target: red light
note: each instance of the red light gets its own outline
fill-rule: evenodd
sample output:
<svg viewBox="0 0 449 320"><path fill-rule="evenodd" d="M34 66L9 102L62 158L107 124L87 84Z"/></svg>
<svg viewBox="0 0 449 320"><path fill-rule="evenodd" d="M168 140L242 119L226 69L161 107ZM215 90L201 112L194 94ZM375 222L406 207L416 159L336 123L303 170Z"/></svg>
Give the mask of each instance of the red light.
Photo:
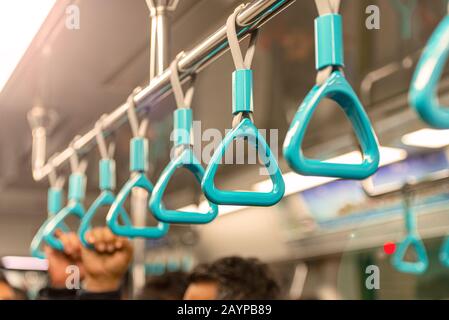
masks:
<svg viewBox="0 0 449 320"><path fill-rule="evenodd" d="M383 247L384 248L384 252L389 255L393 254L395 252L396 248L396 244L393 242L386 242Z"/></svg>

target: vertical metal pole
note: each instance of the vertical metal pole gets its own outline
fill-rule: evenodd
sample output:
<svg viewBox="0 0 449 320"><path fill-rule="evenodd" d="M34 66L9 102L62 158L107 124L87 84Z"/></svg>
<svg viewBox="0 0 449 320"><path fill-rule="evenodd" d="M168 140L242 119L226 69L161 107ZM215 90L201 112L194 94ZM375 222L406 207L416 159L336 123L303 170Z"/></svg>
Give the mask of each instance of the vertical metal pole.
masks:
<svg viewBox="0 0 449 320"><path fill-rule="evenodd" d="M150 12L150 60L149 81L162 74L164 70L168 67L169 61L169 36L170 32L169 27L169 22L168 9L170 1L162 0L147 0L147 4L149 8ZM146 239L133 239L134 251L134 257L132 269L132 295L134 298L139 295L144 286L146 281L145 269ZM141 189L136 189L132 191L131 204L131 214L134 225L139 226L145 226L147 222L146 216L148 211L148 196L147 192Z"/></svg>

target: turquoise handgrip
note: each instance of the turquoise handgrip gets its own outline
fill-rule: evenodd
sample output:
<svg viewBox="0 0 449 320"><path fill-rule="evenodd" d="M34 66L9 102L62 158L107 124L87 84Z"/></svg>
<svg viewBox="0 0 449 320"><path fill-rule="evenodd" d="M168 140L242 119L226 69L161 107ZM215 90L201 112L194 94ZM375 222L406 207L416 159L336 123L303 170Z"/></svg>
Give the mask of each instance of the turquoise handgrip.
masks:
<svg viewBox="0 0 449 320"><path fill-rule="evenodd" d="M146 172L149 166L148 159L149 146L148 145L148 139L141 137L136 137L131 140L130 145L130 172Z"/></svg>
<svg viewBox="0 0 449 320"><path fill-rule="evenodd" d="M232 77L232 89L233 87L232 95L233 99L232 108L233 114L236 114L240 112L253 112L254 107L253 104L253 71L250 69L240 69L233 72Z"/></svg>
<svg viewBox="0 0 449 320"><path fill-rule="evenodd" d="M68 196L69 200L80 201L85 198L85 194L86 182L85 175L82 173L74 173L70 175L69 182L69 187Z"/></svg>
<svg viewBox="0 0 449 320"><path fill-rule="evenodd" d="M59 188L55 188L51 187L53 188L49 188L47 196L47 210L49 215L53 215L57 213L61 210L62 206L63 192L63 190Z"/></svg>
<svg viewBox="0 0 449 320"><path fill-rule="evenodd" d="M449 237L447 237L444 241L442 246L441 247L439 255L439 257L441 264L449 268Z"/></svg>
<svg viewBox="0 0 449 320"><path fill-rule="evenodd" d="M392 258L392 264L398 271L406 273L415 274L420 274L424 273L427 269L429 264L427 255L425 247L418 235L412 233L407 236L399 245ZM409 246L414 246L417 256L417 261L413 262L404 261L404 257L406 253Z"/></svg>
<svg viewBox="0 0 449 320"><path fill-rule="evenodd" d="M85 214L85 210L83 206L80 202L75 201L71 200L68 205L59 212L50 220L48 222L45 227L43 232L45 241L48 245L54 249L59 251L63 251L64 249L62 242L53 235L60 225L64 223L65 219L70 216L75 216L81 220Z"/></svg>
<svg viewBox="0 0 449 320"><path fill-rule="evenodd" d="M140 188L146 190L150 196L153 191L153 186L144 173L136 173L123 187L118 194L107 215L107 224L114 234L131 238L139 237L148 238L160 238L166 235L169 230L169 225L160 221L156 227L137 227L130 225L120 225L118 220L123 209L126 200L134 188Z"/></svg>
<svg viewBox="0 0 449 320"><path fill-rule="evenodd" d="M116 165L114 160L105 158L106 159L101 159L99 162L99 184L100 190L114 190L116 185L116 174L115 176L116 169Z"/></svg>
<svg viewBox="0 0 449 320"><path fill-rule="evenodd" d="M315 19L315 51L316 69L319 70L328 66L338 66L340 67L344 66L343 34L342 17L338 14L328 14L326 15L322 15Z"/></svg>
<svg viewBox="0 0 449 320"><path fill-rule="evenodd" d="M271 206L279 202L282 198L285 192L285 184L279 167L275 158L265 140L250 119L244 118L238 125L225 136L222 142L217 148L205 172L202 182L202 189L208 199L213 203L225 205L252 206ZM227 147L231 144L233 140L239 138L247 138L249 143L259 151L259 155L263 154L265 165L267 165L268 172L273 183L273 189L269 192L255 192L233 191L226 191L220 190L215 187L214 180L218 167L225 154Z"/></svg>
<svg viewBox="0 0 449 320"><path fill-rule="evenodd" d="M186 145L190 145L191 143L192 116L193 117L191 109L181 108L183 109L178 109L174 111L174 145L177 146Z"/></svg>
<svg viewBox="0 0 449 320"><path fill-rule="evenodd" d="M184 168L191 171L200 184L204 176L204 169L197 158L195 156L191 148L185 148L179 156L172 160L164 170L161 175L154 188L150 201L150 209L158 220L169 223L192 224L203 224L208 223L215 219L218 214L218 206L215 204L209 201L209 209L207 213L191 212L172 210L167 210L162 203L162 199L169 182L175 171L179 168Z"/></svg>
<svg viewBox="0 0 449 320"><path fill-rule="evenodd" d="M86 233L92 228L91 224L92 220L95 216L101 207L106 207L111 206L114 202L116 198L112 192L108 190L104 190L97 198L92 204L86 213L83 217L78 231L79 237L83 245L87 248L93 247L86 241ZM122 220L123 224L128 226L133 225L127 213L124 208L120 208L119 216Z"/></svg>
<svg viewBox="0 0 449 320"><path fill-rule="evenodd" d="M334 177L348 179L364 179L375 173L378 168L380 159L379 149L377 139L368 117L360 101L354 91L341 72L335 70L328 79L321 85L316 85L306 97L300 106L295 116L284 141L283 152L285 158L291 168L299 174L310 176L321 176ZM301 148L308 125L315 111L321 100L326 97L331 99L339 104L352 124L353 128L358 139L362 150L362 163L358 164L332 163L319 160L311 159L305 157Z"/></svg>
<svg viewBox="0 0 449 320"><path fill-rule="evenodd" d="M410 88L409 95L409 100L411 105L425 122L436 128L445 129L449 129L449 108L439 104L439 100L437 95L438 83L442 75L449 53L449 16L446 16L438 26L430 38L423 52L414 74Z"/></svg>

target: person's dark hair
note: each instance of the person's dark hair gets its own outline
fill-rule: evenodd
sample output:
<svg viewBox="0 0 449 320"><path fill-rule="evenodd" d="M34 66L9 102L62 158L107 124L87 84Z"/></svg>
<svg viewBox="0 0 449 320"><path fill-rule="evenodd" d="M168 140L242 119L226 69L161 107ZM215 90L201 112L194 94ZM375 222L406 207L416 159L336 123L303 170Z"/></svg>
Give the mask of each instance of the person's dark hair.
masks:
<svg viewBox="0 0 449 320"><path fill-rule="evenodd" d="M267 265L254 258L227 257L218 260L210 264L200 264L194 269L189 278L189 283L208 282L216 282L218 285L218 299L229 300L272 300L279 299L280 289L275 279Z"/></svg>
<svg viewBox="0 0 449 320"><path fill-rule="evenodd" d="M147 282L142 292L137 299L141 300L182 300L183 297L188 285L188 274L183 272L170 272L159 276L155 276L150 278Z"/></svg>

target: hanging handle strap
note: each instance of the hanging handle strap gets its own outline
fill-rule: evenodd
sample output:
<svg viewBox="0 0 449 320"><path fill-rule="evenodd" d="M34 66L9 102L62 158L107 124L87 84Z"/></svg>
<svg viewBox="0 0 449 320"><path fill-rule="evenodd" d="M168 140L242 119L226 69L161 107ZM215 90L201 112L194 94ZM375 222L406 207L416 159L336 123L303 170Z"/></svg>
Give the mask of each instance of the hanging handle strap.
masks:
<svg viewBox="0 0 449 320"><path fill-rule="evenodd" d="M50 171L49 176L49 180L50 186L48 190L47 197L47 209L48 217L39 229L33 238L30 247L30 252L32 256L41 259L45 259L45 253L41 249L42 245L44 241L44 231L49 221L61 210L63 201L63 189L65 181L65 177L58 177L56 172L54 163L56 158L58 154L56 154L49 159ZM63 222L58 226L64 231L68 230L68 228Z"/></svg>
<svg viewBox="0 0 449 320"><path fill-rule="evenodd" d="M228 41L231 53L236 69L232 75L233 83L233 102L232 107L234 116L233 123L233 127L235 127L245 118L250 118L252 121L253 103L253 74L251 69L251 65L254 57L258 34L258 29L256 29L252 32L248 49L244 58L241 50L236 29L237 24L236 19L238 15L245 6L240 4L230 16L227 21L226 27Z"/></svg>
<svg viewBox="0 0 449 320"><path fill-rule="evenodd" d="M65 182L65 177L58 177L56 171L54 163L55 159L59 154L55 154L49 160L50 168L49 179L50 187L48 191L47 202L47 210L49 217L51 217L61 210L62 206L63 189Z"/></svg>
<svg viewBox="0 0 449 320"><path fill-rule="evenodd" d="M96 129L97 131L96 138L101 158L99 162L99 186L101 191L107 190L111 191L115 189L116 182L115 163L113 157L115 149L115 143L111 142L108 148L103 132L104 128L104 119L108 116L104 114L96 124Z"/></svg>
<svg viewBox="0 0 449 320"><path fill-rule="evenodd" d="M96 138L99 148L101 159L99 162L99 186L101 193L91 205L82 219L78 231L78 235L83 245L87 248L91 248L93 247L86 239L87 232L92 229L92 221L101 208L111 206L114 202L116 198L113 192L116 185L116 177L115 162L113 158L115 147L115 143L111 142L108 148L104 135L104 120L108 115L104 115L96 122L96 130L97 128ZM120 208L120 213L119 213L123 223L128 226L132 224L131 220L124 208Z"/></svg>
<svg viewBox="0 0 449 320"><path fill-rule="evenodd" d="M51 219L47 222L43 230L43 238L49 246L62 252L64 249L63 243L56 237L55 233L60 227L65 225L64 222L67 217L71 216L75 216L81 220L85 213L85 211L82 203L85 197L86 185L86 179L85 172L87 168L87 160L80 161L77 152L76 143L79 138L78 136L71 142L70 147L72 150L72 154L70 158L70 164L72 172L69 179L68 197L69 201L66 207L62 209Z"/></svg>
<svg viewBox="0 0 449 320"><path fill-rule="evenodd" d="M140 88L136 88L128 99L128 114L129 120L134 137L130 143L130 171L133 173L131 177L122 188L113 201L107 215L106 222L111 231L117 235L129 237L159 238L164 236L169 231L169 225L160 222L157 226L147 227L134 227L130 221L126 221L127 214L124 210L125 206L125 202L130 196L133 189L138 188L145 190L150 195L153 190L153 186L147 177L145 173L148 169L148 139L144 138L148 125L148 119L143 120L139 127L136 111L135 96L140 92ZM121 216L124 224L119 222Z"/></svg>
<svg viewBox="0 0 449 320"><path fill-rule="evenodd" d="M319 15L319 17L315 19L315 40L316 62L316 68L318 71L316 79L316 83L321 85L329 78L333 71L337 69L341 72L344 65L343 38L342 19L339 14L340 0L315 0L315 1Z"/></svg>
<svg viewBox="0 0 449 320"><path fill-rule="evenodd" d="M182 147L193 145L192 126L193 123L191 106L194 92L194 77L185 95L183 91L180 79L178 66L180 58L185 54L181 51L170 65L171 72L171 76L170 78L177 106L177 108L174 112L174 144L176 148L175 155L178 157L183 148L177 148Z"/></svg>
<svg viewBox="0 0 449 320"><path fill-rule="evenodd" d="M85 172L87 168L87 161L85 160L80 161L77 152L76 143L79 138L77 135L70 145L70 147L72 150L72 154L70 158L70 162L72 173L69 178L69 182L68 199L78 202L82 202L85 196L86 181Z"/></svg>
<svg viewBox="0 0 449 320"><path fill-rule="evenodd" d="M230 49L236 69L237 70L247 69L251 69L251 65L254 57L257 41L258 35L258 29L255 29L251 34L250 43L244 59L239 43L236 27L237 24L236 19L239 13L245 8L244 3L235 9L234 13L230 15L227 21L227 36L229 44Z"/></svg>
<svg viewBox="0 0 449 320"><path fill-rule="evenodd" d="M415 214L411 208L412 196L407 190L404 196L404 216L406 233L407 233L406 237L402 240L397 249L392 257L392 264L398 271L406 273L417 274L423 274L427 269L429 264L426 249L418 233ZM406 261L405 256L409 247L414 247L416 254L417 260L413 262Z"/></svg>
<svg viewBox="0 0 449 320"><path fill-rule="evenodd" d="M178 70L178 62L183 53L180 53L171 64L171 81L178 109L174 112L174 125L175 147L175 156L161 174L154 188L149 202L150 208L153 213L158 220L168 223L202 224L212 221L218 215L218 206L209 202L210 207L207 213L188 211L169 210L164 206L162 201L166 188L174 173L177 169L182 168L189 170L200 184L204 175L204 169L194 155L192 148L184 148L191 143L192 111L190 108L193 95L193 82L190 86L185 97L183 93Z"/></svg>
<svg viewBox="0 0 449 320"><path fill-rule="evenodd" d="M299 174L311 176L323 176L347 179L365 179L375 173L379 166L380 156L377 138L367 115L356 93L346 79L342 70L344 66L343 33L343 26L342 17L338 14L340 1L324 0L316 0L319 16L315 21L315 47L317 76L315 85L302 102L291 124L285 139L283 149L284 157L292 169ZM351 122L355 135L359 142L363 161L359 164L331 162L307 158L302 150L303 143L307 129L314 114L321 101L326 98L332 100L338 104Z"/></svg>
<svg viewBox="0 0 449 320"><path fill-rule="evenodd" d="M129 96L127 101L128 105L128 116L130 124L134 137L130 143L130 172L146 172L149 166L148 159L148 141L145 137L149 122L147 118L142 121L139 126L136 110L135 97L141 90L139 86L138 88L134 89L133 93Z"/></svg>

